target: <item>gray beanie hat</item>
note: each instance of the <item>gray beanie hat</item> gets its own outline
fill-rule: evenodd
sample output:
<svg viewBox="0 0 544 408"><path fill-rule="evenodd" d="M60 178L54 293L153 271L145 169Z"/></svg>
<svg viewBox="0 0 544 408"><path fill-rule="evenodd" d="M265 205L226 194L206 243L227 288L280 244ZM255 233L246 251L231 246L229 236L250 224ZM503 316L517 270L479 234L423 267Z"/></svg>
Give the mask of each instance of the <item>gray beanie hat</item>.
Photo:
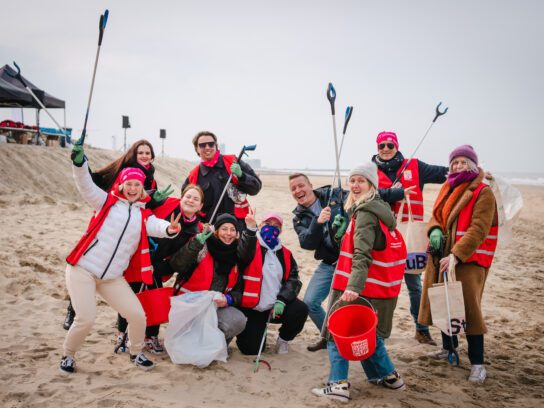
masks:
<svg viewBox="0 0 544 408"><path fill-rule="evenodd" d="M369 161L355 167L349 172L348 179L355 175L360 175L366 178L374 187L378 188L378 178L377 167L375 163Z"/></svg>

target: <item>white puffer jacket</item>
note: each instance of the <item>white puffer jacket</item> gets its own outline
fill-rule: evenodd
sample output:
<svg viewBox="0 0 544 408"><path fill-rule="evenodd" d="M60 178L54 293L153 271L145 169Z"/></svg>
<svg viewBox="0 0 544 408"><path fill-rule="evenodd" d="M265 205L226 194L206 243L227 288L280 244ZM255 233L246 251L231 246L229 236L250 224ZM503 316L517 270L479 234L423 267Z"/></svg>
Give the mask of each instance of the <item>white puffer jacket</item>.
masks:
<svg viewBox="0 0 544 408"><path fill-rule="evenodd" d="M110 209L103 223L94 240L85 251L84 255L80 258L77 264L97 277L103 279L112 279L122 276L129 264L132 255L136 252L141 236L141 209L145 207L145 203L139 202L130 203L121 197ZM80 167L73 166L73 175L78 189L82 196L94 210L98 212L106 202L108 194L93 183L90 175L87 162ZM146 221L146 231L148 236L162 238L173 238L167 234L168 222L157 218L152 214Z"/></svg>

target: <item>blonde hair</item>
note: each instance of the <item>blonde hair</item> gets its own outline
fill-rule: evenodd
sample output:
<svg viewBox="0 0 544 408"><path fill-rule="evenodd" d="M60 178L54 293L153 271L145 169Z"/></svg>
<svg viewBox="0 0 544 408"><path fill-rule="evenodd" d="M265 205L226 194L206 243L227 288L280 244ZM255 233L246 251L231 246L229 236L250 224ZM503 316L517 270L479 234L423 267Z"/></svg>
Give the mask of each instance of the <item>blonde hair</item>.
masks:
<svg viewBox="0 0 544 408"><path fill-rule="evenodd" d="M147 195L147 193L142 183L142 193L138 200L140 200L144 199ZM120 183L118 186L118 192L120 192L120 194L123 190L123 184L125 183Z"/></svg>
<svg viewBox="0 0 544 408"><path fill-rule="evenodd" d="M350 192L346 200L345 205L344 207L346 211L353 207L351 206L357 205L357 206L363 203L368 202L374 199L377 193L377 189L376 188L373 184L369 183L370 187L369 191L360 198L357 200L354 199L353 194L350 190Z"/></svg>

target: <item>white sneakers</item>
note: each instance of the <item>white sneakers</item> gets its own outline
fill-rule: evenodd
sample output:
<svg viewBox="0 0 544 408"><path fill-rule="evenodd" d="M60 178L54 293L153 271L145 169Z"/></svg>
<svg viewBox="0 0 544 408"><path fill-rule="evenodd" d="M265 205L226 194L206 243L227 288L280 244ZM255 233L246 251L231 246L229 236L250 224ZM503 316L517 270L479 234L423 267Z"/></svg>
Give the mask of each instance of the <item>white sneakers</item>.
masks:
<svg viewBox="0 0 544 408"><path fill-rule="evenodd" d="M478 384L483 384L486 378L486 370L484 365L472 365L471 368L471 372L469 377L468 380L473 383Z"/></svg>
<svg viewBox="0 0 544 408"><path fill-rule="evenodd" d="M350 401L349 392L349 383L346 381L342 381L336 382L329 383L326 387L322 388L313 388L312 393L320 397L326 397L346 403Z"/></svg>
<svg viewBox="0 0 544 408"><path fill-rule="evenodd" d="M275 348L275 352L278 354L287 354L289 350L289 345L288 341L284 340L280 337L278 336Z"/></svg>

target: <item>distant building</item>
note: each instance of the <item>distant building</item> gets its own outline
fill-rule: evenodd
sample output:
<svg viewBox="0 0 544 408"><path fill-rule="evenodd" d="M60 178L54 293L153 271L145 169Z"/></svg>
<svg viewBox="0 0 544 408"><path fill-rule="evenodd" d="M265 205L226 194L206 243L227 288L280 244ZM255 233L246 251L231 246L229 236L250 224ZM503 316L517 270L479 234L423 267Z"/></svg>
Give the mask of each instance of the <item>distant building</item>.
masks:
<svg viewBox="0 0 544 408"><path fill-rule="evenodd" d="M261 161L261 159L249 159L245 158L247 159L243 159L243 161L250 165L254 170L257 170L262 168Z"/></svg>

